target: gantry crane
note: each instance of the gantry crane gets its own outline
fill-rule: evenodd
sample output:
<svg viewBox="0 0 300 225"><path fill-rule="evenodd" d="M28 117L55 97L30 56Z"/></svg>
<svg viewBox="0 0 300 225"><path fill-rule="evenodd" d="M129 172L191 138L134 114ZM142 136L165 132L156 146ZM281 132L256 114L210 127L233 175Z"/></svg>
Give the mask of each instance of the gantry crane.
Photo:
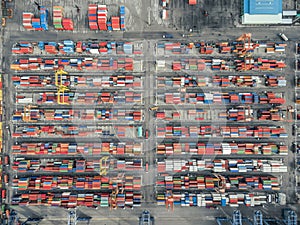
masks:
<svg viewBox="0 0 300 225"><path fill-rule="evenodd" d="M286 121L289 122L293 122L294 115L294 111L295 112L293 107L290 105L288 107L287 105L286 114L287 112Z"/></svg>
<svg viewBox="0 0 300 225"><path fill-rule="evenodd" d="M63 75L67 75L69 73L67 72L62 69L58 69L55 73L55 84L57 87L63 85Z"/></svg>
<svg viewBox="0 0 300 225"><path fill-rule="evenodd" d="M239 210L236 210L233 212L232 225L242 225L242 216Z"/></svg>
<svg viewBox="0 0 300 225"><path fill-rule="evenodd" d="M290 209L284 209L283 212L283 222L287 225L297 225L297 214L295 213L296 212Z"/></svg>
<svg viewBox="0 0 300 225"><path fill-rule="evenodd" d="M62 69L58 69L55 73L55 85L58 89L57 90L57 103L60 104L68 105L70 103L65 102L64 97L64 95L65 91L69 91L69 88L63 84L63 75L69 74ZM62 95L62 102L61 99L61 93Z"/></svg>
<svg viewBox="0 0 300 225"><path fill-rule="evenodd" d="M171 208L172 211L174 211L174 201L172 191L170 190L171 191L167 191L166 194L165 198L166 206L167 209Z"/></svg>
<svg viewBox="0 0 300 225"><path fill-rule="evenodd" d="M229 223L233 225L240 225L244 224L244 225L248 224L253 225L265 225L278 224L293 225L297 225L297 215L293 210L289 209L284 209L283 212L283 219L267 218L263 218L263 213L259 210L255 211L253 215L253 219L252 223L247 217L242 217L242 216L239 210L234 211L233 214L232 219L227 217L217 217L216 220L218 224L218 225L222 225L224 221L224 223L228 224Z"/></svg>
<svg viewBox="0 0 300 225"><path fill-rule="evenodd" d="M139 225L153 225L154 223L154 218L153 218L148 210L144 210L142 214L139 219Z"/></svg>
<svg viewBox="0 0 300 225"><path fill-rule="evenodd" d="M100 170L99 172L101 176L103 175L107 175L107 161L109 158L109 156L105 156L101 158L99 164L100 162ZM104 160L104 164L103 166L103 162Z"/></svg>
<svg viewBox="0 0 300 225"><path fill-rule="evenodd" d="M58 104L69 105L69 103L67 102L65 102L64 95L65 91L69 91L70 89L67 87L63 85L62 85L58 87L57 94L57 102ZM61 99L61 93L62 95L62 102Z"/></svg>
<svg viewBox="0 0 300 225"><path fill-rule="evenodd" d="M76 207L74 208L69 208L68 211L69 209L68 216L68 223L66 224L71 225L77 225L77 222L83 221L87 221L89 225L89 222L91 218L92 217L79 217L77 213L77 209Z"/></svg>
<svg viewBox="0 0 300 225"><path fill-rule="evenodd" d="M243 225L249 224L247 225L252 225L252 224L248 218L242 216L241 212L239 210L235 210L232 215L232 218L224 217L217 217L216 219L216 223L217 221L218 225L222 225L223 223L223 222L227 224L236 225Z"/></svg>
<svg viewBox="0 0 300 225"><path fill-rule="evenodd" d="M251 35L252 37L251 33L245 33L240 36L240 37L235 40L239 41L243 41L243 49L240 51L238 53L240 57L251 56L252 54L252 52L256 47L257 46L252 43L251 42Z"/></svg>
<svg viewBox="0 0 300 225"><path fill-rule="evenodd" d="M253 219L253 225L263 225L263 216L261 211L259 210L258 210L254 212Z"/></svg>
<svg viewBox="0 0 300 225"><path fill-rule="evenodd" d="M13 225L20 224L19 219L19 218L16 211L15 210L11 210L8 220L8 224L11 225Z"/></svg>
<svg viewBox="0 0 300 225"><path fill-rule="evenodd" d="M239 41L243 41L243 46L242 50L238 51L239 58L240 57L244 57L244 67L245 68L241 69L246 71L251 69L251 61L253 60L252 55L253 50L257 47L257 45L253 43L251 43L251 33L245 33L240 36L240 37L235 40Z"/></svg>
<svg viewBox="0 0 300 225"><path fill-rule="evenodd" d="M217 179L218 177L218 187L216 188L215 189L216 192L219 193L224 193L225 191L226 184L226 180L225 177L219 174L217 174L213 173L213 174Z"/></svg>
<svg viewBox="0 0 300 225"><path fill-rule="evenodd" d="M119 173L117 177L112 179L111 182L111 186L112 184L113 188L112 192L110 196L110 209L117 209L117 196L119 193L123 194L124 190L123 183L124 183L123 179L124 177L124 173L120 174ZM121 186L119 189L119 184L121 184Z"/></svg>
<svg viewBox="0 0 300 225"><path fill-rule="evenodd" d="M244 109L245 113L245 117L244 121L252 121L253 119L253 111L251 109L250 105L246 106L238 106L238 108Z"/></svg>
<svg viewBox="0 0 300 225"><path fill-rule="evenodd" d="M36 122L36 120L32 120L30 114L30 110L33 108L37 108L37 106L27 105L29 106L24 106L24 111L22 117L23 121L26 122Z"/></svg>
<svg viewBox="0 0 300 225"><path fill-rule="evenodd" d="M68 218L68 225L77 225L77 217L76 208L74 209L69 209Z"/></svg>

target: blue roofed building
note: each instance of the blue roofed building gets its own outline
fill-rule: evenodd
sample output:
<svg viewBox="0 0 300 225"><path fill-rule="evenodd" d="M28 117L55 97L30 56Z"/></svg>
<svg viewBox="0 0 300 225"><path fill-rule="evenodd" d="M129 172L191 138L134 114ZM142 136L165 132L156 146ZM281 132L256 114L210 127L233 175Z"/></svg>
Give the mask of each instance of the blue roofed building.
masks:
<svg viewBox="0 0 300 225"><path fill-rule="evenodd" d="M242 11L243 9L242 23L245 24L281 24L282 22L282 0L243 0L243 4Z"/></svg>

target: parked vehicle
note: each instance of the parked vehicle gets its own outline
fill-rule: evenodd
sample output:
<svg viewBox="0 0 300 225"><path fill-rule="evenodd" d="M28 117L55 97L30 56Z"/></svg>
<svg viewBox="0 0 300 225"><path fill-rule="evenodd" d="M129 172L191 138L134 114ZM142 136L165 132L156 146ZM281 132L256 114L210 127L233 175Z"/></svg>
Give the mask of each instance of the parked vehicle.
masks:
<svg viewBox="0 0 300 225"><path fill-rule="evenodd" d="M166 38L173 38L173 35L171 34L166 33L161 37Z"/></svg>

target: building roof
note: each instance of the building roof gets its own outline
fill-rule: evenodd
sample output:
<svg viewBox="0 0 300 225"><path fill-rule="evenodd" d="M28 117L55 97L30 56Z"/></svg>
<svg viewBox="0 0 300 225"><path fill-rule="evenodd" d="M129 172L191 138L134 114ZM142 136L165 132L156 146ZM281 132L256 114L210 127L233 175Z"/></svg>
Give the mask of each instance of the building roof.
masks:
<svg viewBox="0 0 300 225"><path fill-rule="evenodd" d="M277 14L282 13L282 0L244 0L244 13L253 14L269 14L273 15Z"/></svg>
<svg viewBox="0 0 300 225"><path fill-rule="evenodd" d="M242 24L281 24L282 22L282 14L270 15L256 15L244 14L242 17Z"/></svg>

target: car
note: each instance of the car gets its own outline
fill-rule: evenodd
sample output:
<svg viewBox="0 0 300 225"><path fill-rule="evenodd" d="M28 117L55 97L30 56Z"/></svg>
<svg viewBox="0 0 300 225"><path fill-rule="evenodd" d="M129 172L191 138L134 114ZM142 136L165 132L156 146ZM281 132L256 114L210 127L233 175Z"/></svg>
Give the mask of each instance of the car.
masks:
<svg viewBox="0 0 300 225"><path fill-rule="evenodd" d="M158 110L158 106L153 106L155 107L151 107L150 106L149 111L154 111Z"/></svg>
<svg viewBox="0 0 300 225"><path fill-rule="evenodd" d="M149 137L149 132L148 128L145 132L145 138L148 139Z"/></svg>
<svg viewBox="0 0 300 225"><path fill-rule="evenodd" d="M272 194L268 194L268 199L267 197L268 203L272 203L276 202L275 198L276 200L276 195L274 193Z"/></svg>
<svg viewBox="0 0 300 225"><path fill-rule="evenodd" d="M4 18L2 18L2 27L5 27L6 25L6 19Z"/></svg>
<svg viewBox="0 0 300 225"><path fill-rule="evenodd" d="M149 163L147 161L145 164L145 170L147 174L149 171Z"/></svg>

